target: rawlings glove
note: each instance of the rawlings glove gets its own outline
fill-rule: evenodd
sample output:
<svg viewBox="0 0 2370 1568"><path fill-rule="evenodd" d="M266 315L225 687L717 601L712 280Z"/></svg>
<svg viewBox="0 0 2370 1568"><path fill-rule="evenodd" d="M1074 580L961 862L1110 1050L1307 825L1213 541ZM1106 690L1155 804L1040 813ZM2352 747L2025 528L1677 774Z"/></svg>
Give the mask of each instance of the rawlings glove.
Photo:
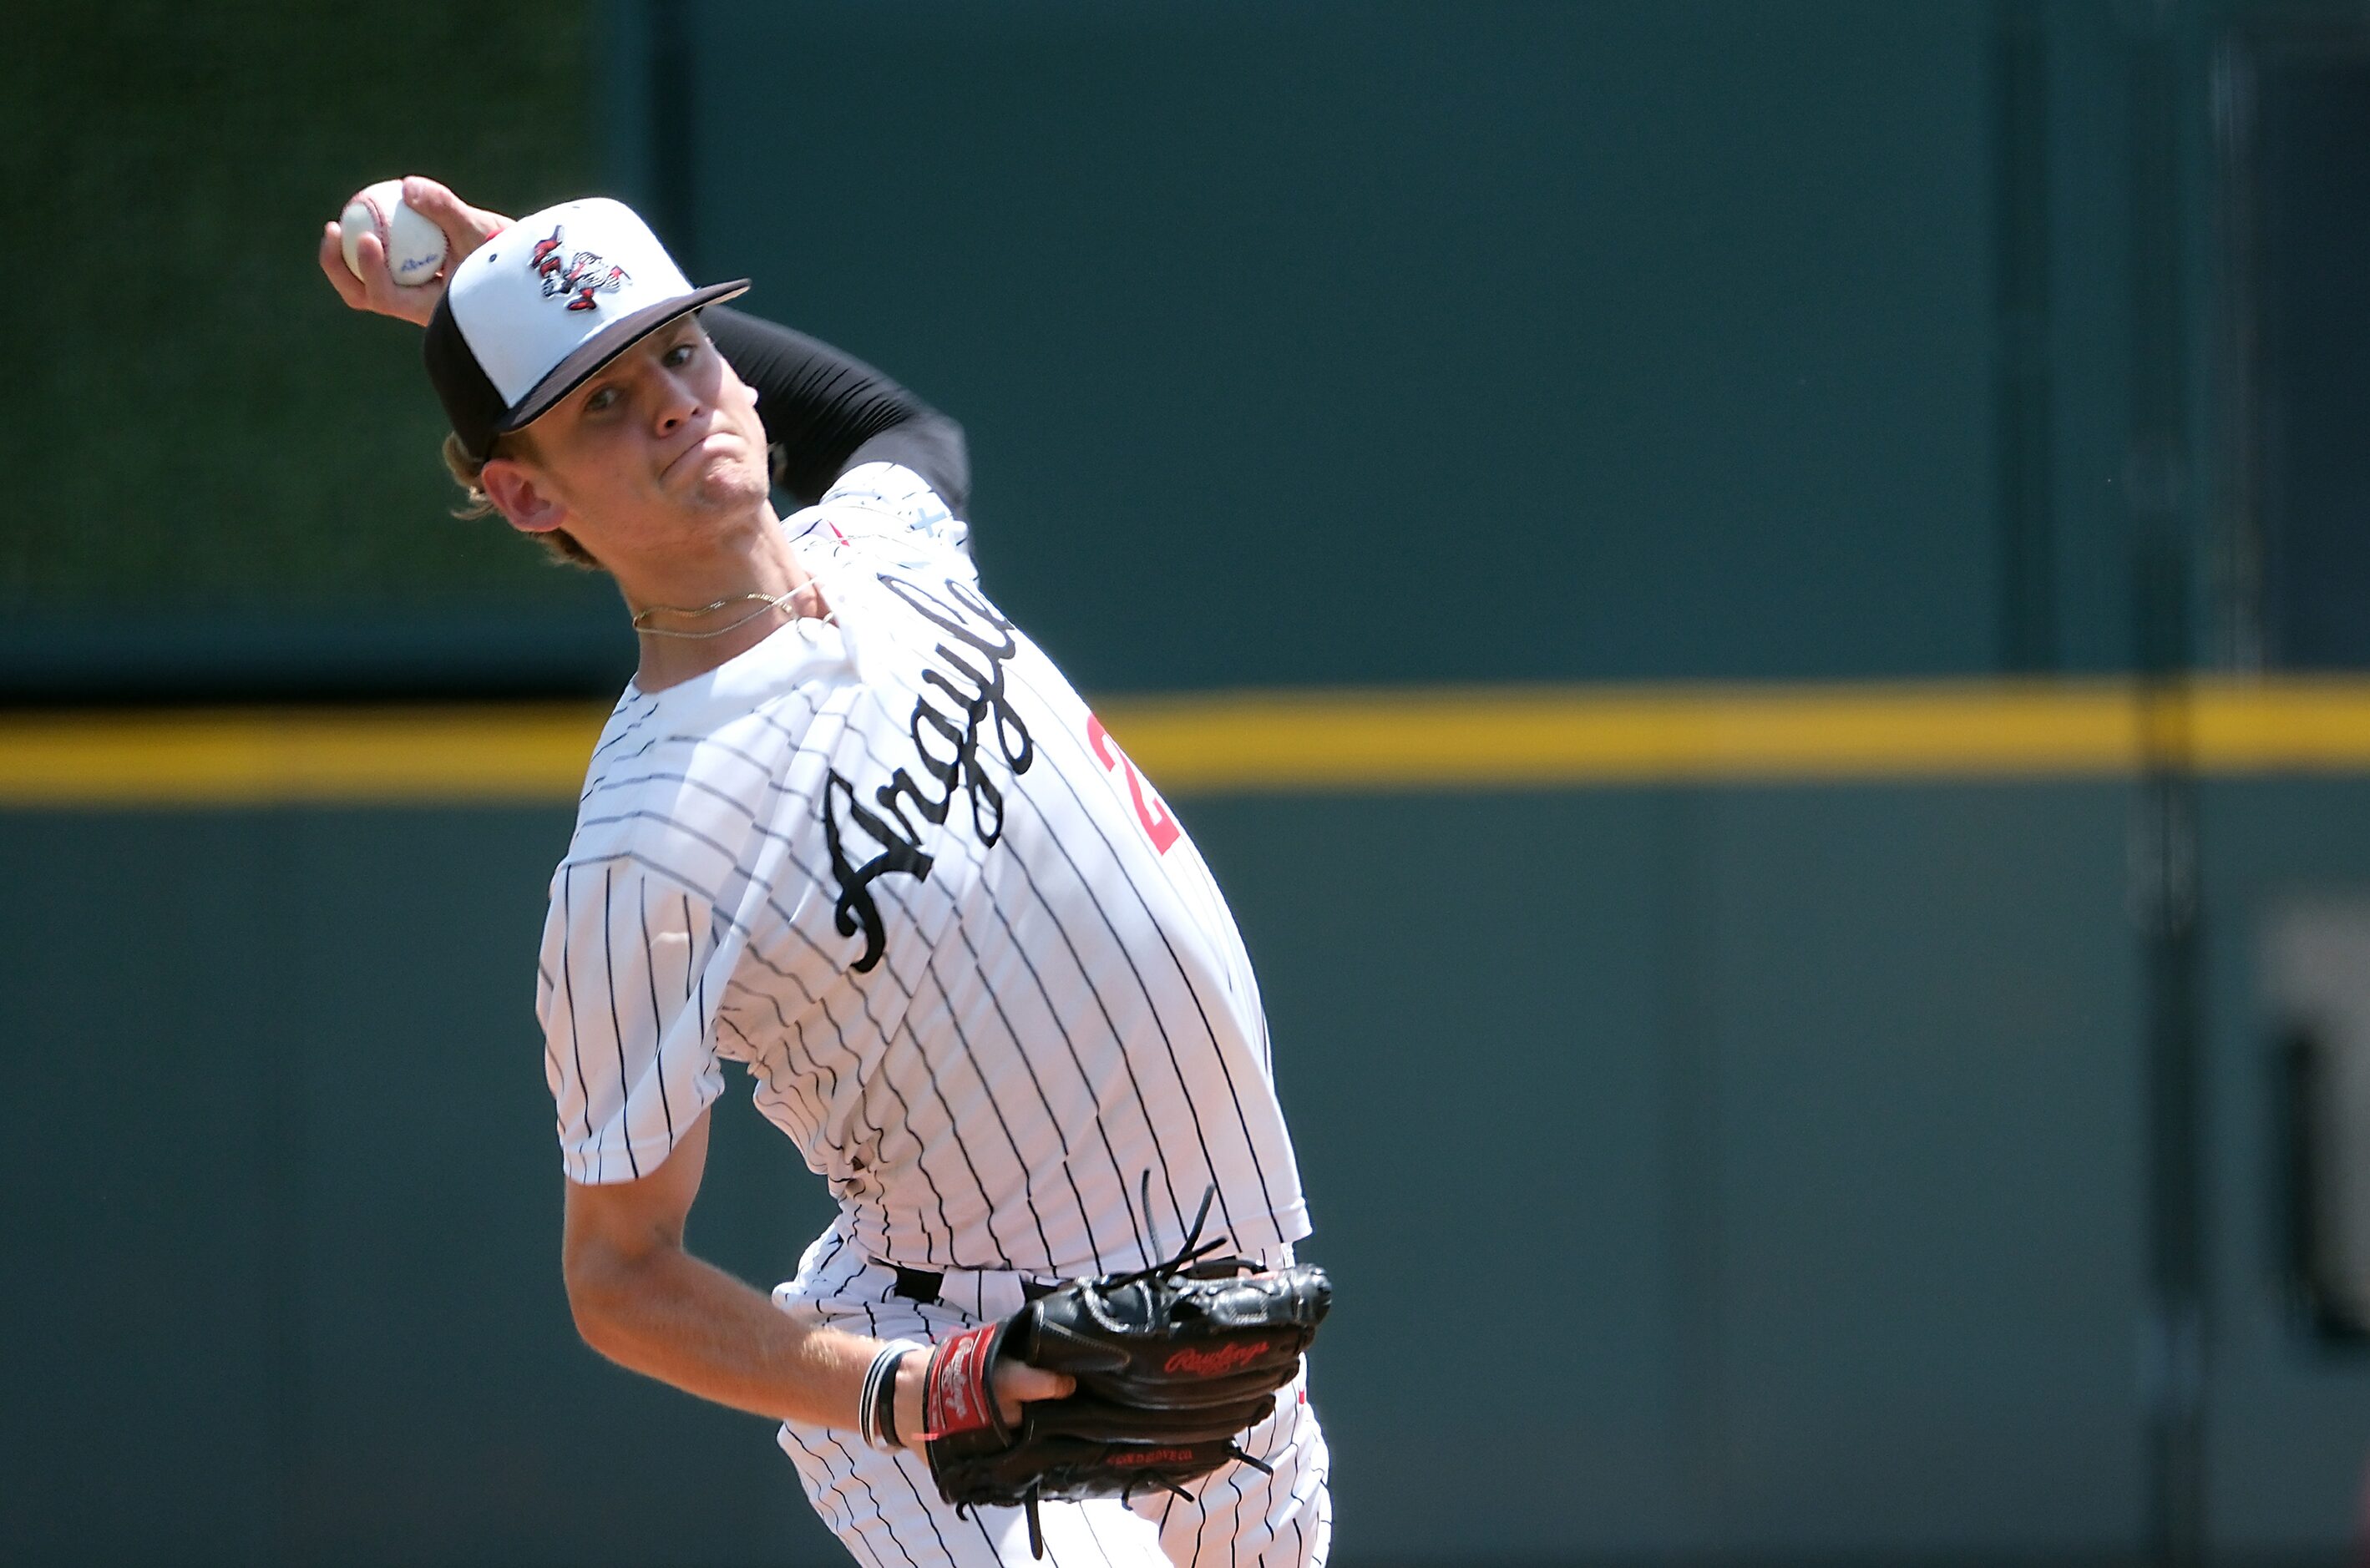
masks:
<svg viewBox="0 0 2370 1568"><path fill-rule="evenodd" d="M1148 1270L1064 1284L1007 1320L949 1337L935 1347L926 1373L924 1450L938 1490L960 1511L983 1505L1027 1507L1033 1553L1043 1555L1037 1503L1128 1495L1145 1487L1177 1491L1235 1459L1266 1469L1237 1445L1237 1437L1269 1414L1329 1306L1330 1286L1322 1269L1308 1265L1250 1273L1234 1260L1202 1260L1224 1242L1195 1247L1209 1199L1178 1255ZM992 1370L1001 1356L1075 1377L1077 1389L1064 1399L1027 1402L1018 1425L1004 1423L993 1393Z"/></svg>

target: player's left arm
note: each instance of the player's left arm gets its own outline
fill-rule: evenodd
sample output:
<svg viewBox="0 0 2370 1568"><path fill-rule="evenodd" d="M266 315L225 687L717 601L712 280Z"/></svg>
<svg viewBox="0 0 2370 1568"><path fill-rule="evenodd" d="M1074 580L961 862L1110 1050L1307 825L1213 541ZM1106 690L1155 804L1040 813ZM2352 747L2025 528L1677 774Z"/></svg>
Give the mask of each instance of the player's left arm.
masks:
<svg viewBox="0 0 2370 1568"><path fill-rule="evenodd" d="M616 1362L701 1397L758 1414L823 1425L846 1425L870 1357L864 1343L852 1335L818 1333L795 1322L750 1286L686 1252L684 1229L703 1178L711 1119L705 1110L657 1168L638 1180L596 1185L568 1183L564 1214L563 1272L570 1308L580 1333L592 1348Z"/></svg>
<svg viewBox="0 0 2370 1568"><path fill-rule="evenodd" d="M562 1267L571 1310L585 1342L612 1360L702 1398L757 1414L818 1426L853 1427L863 1379L881 1344L863 1336L801 1322L776 1308L765 1295L685 1249L685 1226L703 1177L709 1129L705 1110L656 1169L634 1181L595 1185L568 1184ZM1073 1386L1068 1377L1007 1360L995 1368L996 1394L1015 1420L1019 1401L1062 1397ZM899 1371L900 1433L919 1434L921 1356L911 1356Z"/></svg>

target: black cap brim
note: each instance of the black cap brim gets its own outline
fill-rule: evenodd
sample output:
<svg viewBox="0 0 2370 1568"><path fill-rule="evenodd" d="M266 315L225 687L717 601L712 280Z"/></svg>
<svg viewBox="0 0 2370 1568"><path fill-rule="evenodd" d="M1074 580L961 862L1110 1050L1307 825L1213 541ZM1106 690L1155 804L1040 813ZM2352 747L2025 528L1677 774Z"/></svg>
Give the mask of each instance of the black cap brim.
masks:
<svg viewBox="0 0 2370 1568"><path fill-rule="evenodd" d="M520 401L492 425L492 434L514 432L544 414L590 377L648 335L706 305L739 296L752 287L750 279L708 286L647 307L615 321L586 340L551 370Z"/></svg>

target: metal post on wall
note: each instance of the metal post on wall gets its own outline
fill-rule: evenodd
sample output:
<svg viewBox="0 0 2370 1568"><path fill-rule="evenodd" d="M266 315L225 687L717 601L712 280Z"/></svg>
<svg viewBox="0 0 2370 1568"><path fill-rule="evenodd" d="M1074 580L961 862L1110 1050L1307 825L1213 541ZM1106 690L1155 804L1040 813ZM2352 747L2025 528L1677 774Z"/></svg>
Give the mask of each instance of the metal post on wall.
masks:
<svg viewBox="0 0 2370 1568"><path fill-rule="evenodd" d="M2201 1065L2197 814L2190 720L2192 550L2183 523L2188 474L2180 191L2183 85L2178 0L2139 0L2129 52L2131 402L2126 485L2134 621L2141 773L2134 803L2131 887L2145 950L2148 1214L2146 1356L2151 1560L2169 1568L2194 1568L2205 1554L2204 1398L2207 1348Z"/></svg>

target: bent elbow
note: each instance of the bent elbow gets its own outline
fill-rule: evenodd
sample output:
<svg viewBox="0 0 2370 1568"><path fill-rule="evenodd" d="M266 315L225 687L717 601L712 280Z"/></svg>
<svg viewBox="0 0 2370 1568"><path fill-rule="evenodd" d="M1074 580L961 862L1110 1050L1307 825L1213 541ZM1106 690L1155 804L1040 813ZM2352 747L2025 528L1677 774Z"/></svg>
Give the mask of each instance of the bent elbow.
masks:
<svg viewBox="0 0 2370 1568"><path fill-rule="evenodd" d="M571 1318L580 1336L589 1347L614 1359L620 1322L620 1308L627 1294L619 1261L591 1249L570 1248L563 1260L563 1279Z"/></svg>
<svg viewBox="0 0 2370 1568"><path fill-rule="evenodd" d="M572 1275L568 1281L567 1298L573 1325L581 1339L591 1348L601 1351L604 1328L606 1321L592 1293L581 1287Z"/></svg>

